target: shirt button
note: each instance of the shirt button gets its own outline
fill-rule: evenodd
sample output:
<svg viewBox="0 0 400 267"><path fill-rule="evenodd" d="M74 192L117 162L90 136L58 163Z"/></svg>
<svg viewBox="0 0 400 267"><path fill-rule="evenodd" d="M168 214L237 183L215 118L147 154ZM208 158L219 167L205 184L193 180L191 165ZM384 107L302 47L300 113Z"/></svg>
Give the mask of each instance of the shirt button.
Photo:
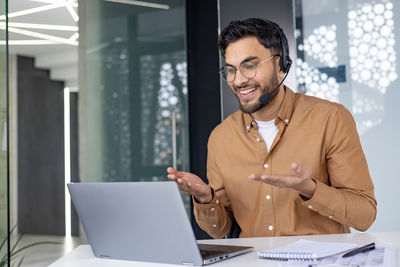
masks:
<svg viewBox="0 0 400 267"><path fill-rule="evenodd" d="M264 164L264 168L268 168L270 166L268 164Z"/></svg>
<svg viewBox="0 0 400 267"><path fill-rule="evenodd" d="M265 199L266 198L268 200L272 197L270 195L266 195Z"/></svg>
<svg viewBox="0 0 400 267"><path fill-rule="evenodd" d="M285 119L285 120L286 125L289 121L288 119Z"/></svg>
<svg viewBox="0 0 400 267"><path fill-rule="evenodd" d="M212 206L211 211L214 211L216 209L213 207Z"/></svg>
<svg viewBox="0 0 400 267"><path fill-rule="evenodd" d="M256 141L259 142L260 142L260 138L257 137Z"/></svg>
<svg viewBox="0 0 400 267"><path fill-rule="evenodd" d="M213 224L213 227L216 228L216 224Z"/></svg>
<svg viewBox="0 0 400 267"><path fill-rule="evenodd" d="M311 209L312 209L312 205L309 205L308 208Z"/></svg>
<svg viewBox="0 0 400 267"><path fill-rule="evenodd" d="M246 129L249 130L250 128L250 126L246 126Z"/></svg>
<svg viewBox="0 0 400 267"><path fill-rule="evenodd" d="M331 219L334 217L330 216L328 217Z"/></svg>
<svg viewBox="0 0 400 267"><path fill-rule="evenodd" d="M216 200L216 204L219 204L219 200Z"/></svg>
<svg viewBox="0 0 400 267"><path fill-rule="evenodd" d="M273 226L271 225L267 228L271 231L273 230Z"/></svg>

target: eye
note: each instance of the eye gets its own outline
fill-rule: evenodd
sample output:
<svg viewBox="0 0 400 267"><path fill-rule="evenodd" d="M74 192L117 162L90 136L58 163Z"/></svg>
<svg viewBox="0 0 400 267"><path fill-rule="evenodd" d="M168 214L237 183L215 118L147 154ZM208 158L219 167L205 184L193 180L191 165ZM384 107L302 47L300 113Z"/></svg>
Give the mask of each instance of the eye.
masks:
<svg viewBox="0 0 400 267"><path fill-rule="evenodd" d="M227 74L231 74L236 72L236 69L231 67L225 67L225 70Z"/></svg>
<svg viewBox="0 0 400 267"><path fill-rule="evenodd" d="M241 64L241 68L242 68L246 70L253 70L255 69L257 65L251 62L245 62Z"/></svg>

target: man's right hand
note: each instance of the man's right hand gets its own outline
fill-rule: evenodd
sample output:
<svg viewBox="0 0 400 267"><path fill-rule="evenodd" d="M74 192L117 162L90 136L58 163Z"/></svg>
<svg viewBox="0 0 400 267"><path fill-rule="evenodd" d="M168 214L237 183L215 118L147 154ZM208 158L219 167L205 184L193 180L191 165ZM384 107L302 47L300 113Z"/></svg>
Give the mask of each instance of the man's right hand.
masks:
<svg viewBox="0 0 400 267"><path fill-rule="evenodd" d="M188 172L178 171L170 166L167 170L168 174L168 179L177 183L181 191L186 194L190 194L194 196L198 202L203 204L212 202L212 192L210 186L204 183L202 179L196 175Z"/></svg>

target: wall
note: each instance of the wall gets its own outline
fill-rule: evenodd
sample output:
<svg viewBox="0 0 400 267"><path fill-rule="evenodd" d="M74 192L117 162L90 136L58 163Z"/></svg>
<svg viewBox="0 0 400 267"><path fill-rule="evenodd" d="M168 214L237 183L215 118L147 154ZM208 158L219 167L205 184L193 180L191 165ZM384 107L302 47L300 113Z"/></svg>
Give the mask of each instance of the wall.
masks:
<svg viewBox="0 0 400 267"><path fill-rule="evenodd" d="M18 100L18 226L20 233L65 235L64 198L64 103L63 92L64 86L63 82L50 81L48 71L34 68L32 58L18 56L17 60Z"/></svg>

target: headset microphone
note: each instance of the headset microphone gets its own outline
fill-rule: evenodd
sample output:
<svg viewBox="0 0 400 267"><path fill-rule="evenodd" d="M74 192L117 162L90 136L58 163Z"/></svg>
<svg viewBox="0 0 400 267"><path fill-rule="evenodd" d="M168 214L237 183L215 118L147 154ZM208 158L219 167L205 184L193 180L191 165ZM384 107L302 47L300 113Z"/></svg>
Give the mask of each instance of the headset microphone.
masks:
<svg viewBox="0 0 400 267"><path fill-rule="evenodd" d="M284 43L282 34L278 27L275 23L270 21L270 22L274 28L275 28L279 35L281 43L282 53L279 60L280 70L284 72L285 74L284 78L282 80L276 88L272 91L264 94L259 98L259 102L263 105L264 105L270 102L277 91L286 78L290 69L292 62L292 61L287 53L286 44Z"/></svg>
<svg viewBox="0 0 400 267"><path fill-rule="evenodd" d="M264 94L259 98L259 102L263 105L264 105L270 102L275 94L278 89L279 91L279 89L281 85L287 77L288 73L286 73L283 79L276 88L272 91Z"/></svg>

